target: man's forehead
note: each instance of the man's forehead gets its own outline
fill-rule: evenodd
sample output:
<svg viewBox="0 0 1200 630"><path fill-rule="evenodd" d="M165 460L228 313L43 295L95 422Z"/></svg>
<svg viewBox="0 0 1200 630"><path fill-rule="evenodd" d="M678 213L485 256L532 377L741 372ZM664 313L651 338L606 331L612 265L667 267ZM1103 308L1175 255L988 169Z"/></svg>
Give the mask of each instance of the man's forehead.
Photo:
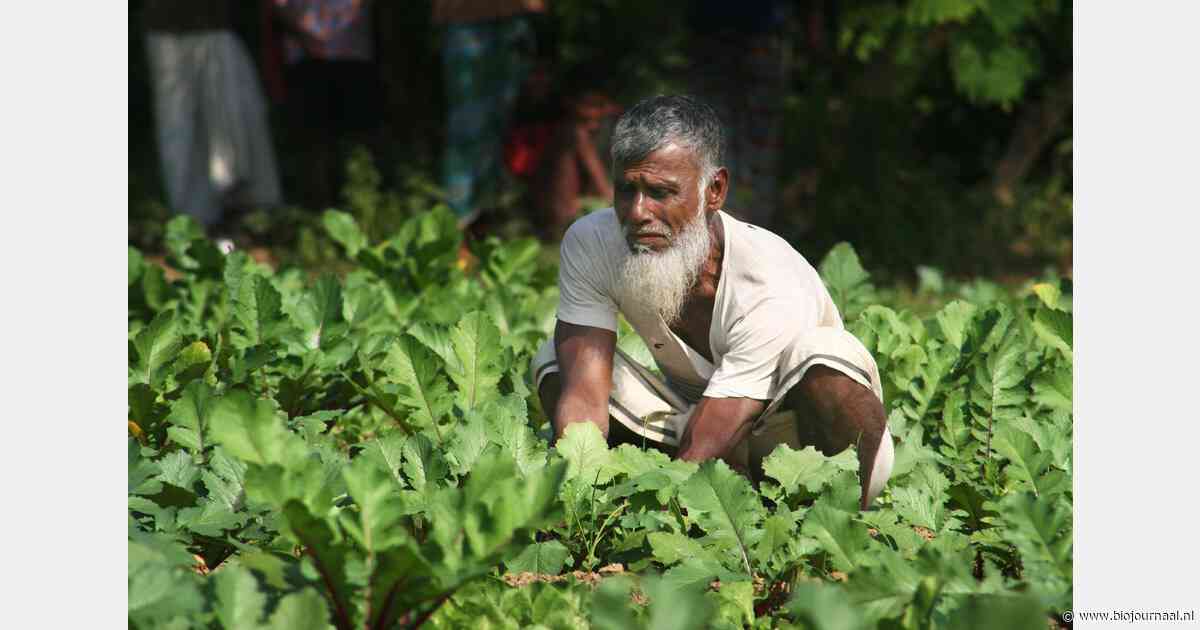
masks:
<svg viewBox="0 0 1200 630"><path fill-rule="evenodd" d="M626 175L642 175L653 176L661 179L676 180L695 175L699 170L699 157L697 151L693 148L675 143L669 142L638 160L634 160L619 166Z"/></svg>

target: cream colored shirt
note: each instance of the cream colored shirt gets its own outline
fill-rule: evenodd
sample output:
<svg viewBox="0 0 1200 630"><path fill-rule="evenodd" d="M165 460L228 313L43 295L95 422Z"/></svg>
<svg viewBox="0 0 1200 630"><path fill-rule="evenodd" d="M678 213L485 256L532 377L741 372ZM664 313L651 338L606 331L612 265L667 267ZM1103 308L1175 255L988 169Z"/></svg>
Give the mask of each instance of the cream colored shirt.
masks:
<svg viewBox="0 0 1200 630"><path fill-rule="evenodd" d="M814 268L787 242L771 232L718 212L725 233L723 267L717 289L709 338L714 361L710 362L675 335L658 314L637 303L622 303L617 287L621 261L629 251L612 208L592 213L572 224L562 241L559 279L560 295L557 319L567 323L617 331L619 311L644 341L670 385L691 404L701 397L773 399L780 353L804 331L821 326L843 328L840 314Z"/></svg>

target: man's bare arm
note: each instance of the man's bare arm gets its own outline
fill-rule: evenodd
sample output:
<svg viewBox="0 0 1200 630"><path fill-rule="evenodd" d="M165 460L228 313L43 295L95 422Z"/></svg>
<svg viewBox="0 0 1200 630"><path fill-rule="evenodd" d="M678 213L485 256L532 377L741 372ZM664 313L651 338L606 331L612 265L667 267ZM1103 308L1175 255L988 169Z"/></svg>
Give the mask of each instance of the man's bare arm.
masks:
<svg viewBox="0 0 1200 630"><path fill-rule="evenodd" d="M556 442L567 425L578 422L593 422L607 438L609 425L608 400L611 392L613 358L616 342L616 333L602 328L571 324L559 321L555 330L555 347L562 383L562 390L552 417Z"/></svg>
<svg viewBox="0 0 1200 630"><path fill-rule="evenodd" d="M752 426L752 422L766 408L766 401L747 398L712 398L704 397L697 405L681 439L678 458L688 461L701 461L712 458L727 458L738 443L745 438ZM731 466L740 467L739 463L726 460Z"/></svg>

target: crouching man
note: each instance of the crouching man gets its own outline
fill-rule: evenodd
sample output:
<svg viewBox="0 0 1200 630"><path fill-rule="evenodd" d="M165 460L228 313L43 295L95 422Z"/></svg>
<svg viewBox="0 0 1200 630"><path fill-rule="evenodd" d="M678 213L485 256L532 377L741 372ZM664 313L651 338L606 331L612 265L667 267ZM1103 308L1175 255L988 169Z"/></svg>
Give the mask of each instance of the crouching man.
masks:
<svg viewBox="0 0 1200 630"><path fill-rule="evenodd" d="M648 443L686 461L720 458L753 479L761 478L761 461L781 442L798 449L810 445L831 456L852 445L857 449L863 510L879 494L891 473L893 454L876 363L864 346L844 329L839 313L814 268L783 239L764 229L738 220L722 211L730 177L722 162L723 131L715 112L707 105L686 95L649 98L627 111L616 124L610 146L614 178L614 208L595 212L572 223L562 243L556 333L537 353L531 365L542 404L552 418L556 441L571 423L593 422L611 443ZM646 344L662 374L663 379L616 348L618 313L622 314Z"/></svg>

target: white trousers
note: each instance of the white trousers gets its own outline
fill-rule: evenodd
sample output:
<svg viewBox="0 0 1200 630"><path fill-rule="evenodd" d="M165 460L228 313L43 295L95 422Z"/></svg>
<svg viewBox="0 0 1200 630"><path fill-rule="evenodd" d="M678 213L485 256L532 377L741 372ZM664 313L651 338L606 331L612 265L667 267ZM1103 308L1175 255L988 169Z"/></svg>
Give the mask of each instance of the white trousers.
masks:
<svg viewBox="0 0 1200 630"><path fill-rule="evenodd" d="M732 459L743 462L759 461L783 442L796 449L802 448L798 423L805 421L792 410L778 409L786 395L803 377L812 365L823 365L843 373L870 390L883 403L882 389L877 365L867 349L849 332L838 328L820 327L804 333L781 355L774 388L775 395L745 440L734 448ZM618 349L613 360L612 389L609 400L609 415L636 434L657 442L677 446L695 408L670 388L665 380ZM871 476L867 501L873 500L882 490L890 476L894 461L894 449L889 429L885 428L882 441L870 466ZM548 374L559 371L552 337L540 347L530 364L537 387Z"/></svg>
<svg viewBox="0 0 1200 630"><path fill-rule="evenodd" d="M230 31L216 30L184 34L151 32L146 39L153 88L160 160L168 201L173 212L186 213L208 227L220 220L224 197L236 190L239 202L264 208L282 202L274 150L270 139L265 101L254 66L241 41Z"/></svg>

